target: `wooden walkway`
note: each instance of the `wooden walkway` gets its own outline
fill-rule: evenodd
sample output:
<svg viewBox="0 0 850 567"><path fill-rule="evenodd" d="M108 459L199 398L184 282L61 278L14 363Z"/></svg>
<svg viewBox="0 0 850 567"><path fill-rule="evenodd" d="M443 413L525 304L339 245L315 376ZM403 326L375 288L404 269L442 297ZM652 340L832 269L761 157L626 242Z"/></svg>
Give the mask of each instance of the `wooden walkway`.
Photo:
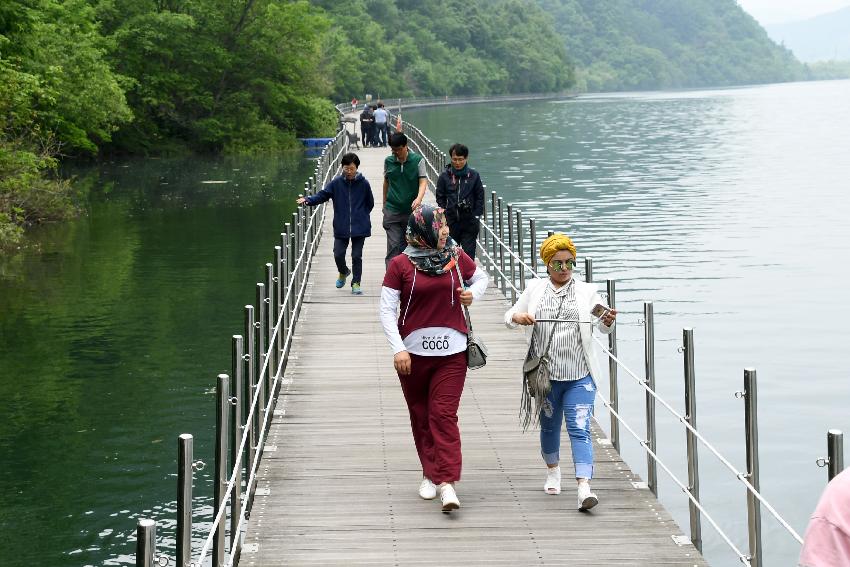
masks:
<svg viewBox="0 0 850 567"><path fill-rule="evenodd" d="M352 296L349 286L335 289L336 270L332 255L331 210L313 266L288 366L261 466L261 475L240 564L257 567L315 565L341 566L572 565L576 566L649 565L707 566L692 545L678 546L671 537L683 533L648 490L632 486L637 480L596 427L596 477L591 484L601 503L590 512L577 512L568 437L564 431L562 441L563 493L549 497L541 491L545 475L536 431L521 433L517 418L520 389L519 370L525 349L523 332L507 330L501 321L508 304L494 288L470 309L474 324L492 353L485 368L469 372L459 414L464 459L463 480L456 485L462 508L450 514L441 514L439 500L423 501L416 494L422 474L411 436L407 411L392 363L392 356L378 319L380 288L384 271L385 240L379 203L372 214L373 231L364 248L363 296ZM376 201L381 201L382 162L389 149L360 149L361 171L371 182Z"/></svg>

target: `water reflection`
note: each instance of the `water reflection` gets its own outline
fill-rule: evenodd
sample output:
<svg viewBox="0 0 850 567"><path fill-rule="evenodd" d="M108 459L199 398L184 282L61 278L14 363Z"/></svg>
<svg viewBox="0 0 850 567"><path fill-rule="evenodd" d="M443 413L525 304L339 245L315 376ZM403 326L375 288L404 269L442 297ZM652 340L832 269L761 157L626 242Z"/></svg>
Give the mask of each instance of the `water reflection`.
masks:
<svg viewBox="0 0 850 567"><path fill-rule="evenodd" d="M195 457L210 461L214 397L210 392L216 374L230 367L230 335L241 332L244 305L253 301L253 282L262 279L261 267L270 259L275 238L294 211L294 199L313 166L299 154L268 159L192 159L122 161L72 171L84 196L84 215L72 222L39 228L21 253L3 260L0 270L0 410L0 480L5 488L0 499L0 525L10 534L42 534L38 547L27 537L10 537L0 548L1 565L133 565L136 518L145 515L157 518L160 550L173 553L176 480L176 436L187 431L195 435ZM196 476L196 522L210 521L212 485L208 470Z"/></svg>

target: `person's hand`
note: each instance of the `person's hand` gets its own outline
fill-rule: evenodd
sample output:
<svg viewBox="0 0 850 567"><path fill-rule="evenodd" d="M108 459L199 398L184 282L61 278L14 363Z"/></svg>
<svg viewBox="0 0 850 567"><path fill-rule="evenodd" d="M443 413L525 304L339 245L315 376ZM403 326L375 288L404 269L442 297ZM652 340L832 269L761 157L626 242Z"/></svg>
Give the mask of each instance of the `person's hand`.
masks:
<svg viewBox="0 0 850 567"><path fill-rule="evenodd" d="M516 313L512 315L512 321L517 324L522 325L532 325L535 323L535 319L530 313L525 312L521 313Z"/></svg>
<svg viewBox="0 0 850 567"><path fill-rule="evenodd" d="M298 205L302 205L306 202L306 198L302 197L301 197L297 199L296 202Z"/></svg>
<svg viewBox="0 0 850 567"><path fill-rule="evenodd" d="M406 351L400 351L394 355L393 365L396 371L399 375L409 375L411 372L411 359L409 353Z"/></svg>
<svg viewBox="0 0 850 567"><path fill-rule="evenodd" d="M416 210L422 204L422 200L421 198L417 198L412 202L411 207L412 210Z"/></svg>
<svg viewBox="0 0 850 567"><path fill-rule="evenodd" d="M600 318L602 322L606 327L610 327L614 322L616 318L617 310L615 309L608 309Z"/></svg>
<svg viewBox="0 0 850 567"><path fill-rule="evenodd" d="M462 305L467 306L471 305L473 301L473 296L472 292L467 289L465 289L458 287L460 302Z"/></svg>

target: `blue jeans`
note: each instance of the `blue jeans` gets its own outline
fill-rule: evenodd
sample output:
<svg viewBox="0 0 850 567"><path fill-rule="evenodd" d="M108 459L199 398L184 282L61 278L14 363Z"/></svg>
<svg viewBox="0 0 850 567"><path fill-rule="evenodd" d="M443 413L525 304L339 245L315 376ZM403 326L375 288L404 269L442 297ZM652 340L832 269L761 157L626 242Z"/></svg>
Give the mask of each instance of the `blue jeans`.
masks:
<svg viewBox="0 0 850 567"><path fill-rule="evenodd" d="M584 478L591 479L593 474L593 447L590 432L595 399L596 387L590 375L578 380L570 381L551 381L551 390L540 413L540 431L541 453L547 465L557 464L559 460L560 441L562 416L566 418L566 425L570 440L576 478Z"/></svg>

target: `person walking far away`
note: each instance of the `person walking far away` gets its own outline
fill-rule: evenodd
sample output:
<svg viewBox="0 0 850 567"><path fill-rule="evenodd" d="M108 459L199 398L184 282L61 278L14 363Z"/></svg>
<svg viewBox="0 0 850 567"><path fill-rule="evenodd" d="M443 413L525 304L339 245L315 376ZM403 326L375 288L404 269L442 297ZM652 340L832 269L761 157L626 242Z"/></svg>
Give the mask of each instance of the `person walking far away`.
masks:
<svg viewBox="0 0 850 567"><path fill-rule="evenodd" d="M799 559L799 565L803 567L850 567L850 469L845 469L828 483L812 515L805 533L803 545Z"/></svg>
<svg viewBox="0 0 850 567"><path fill-rule="evenodd" d="M407 246L403 254L392 258L384 278L380 304L380 319L393 353L393 362L409 412L412 434L423 472L418 495L425 500L434 499L439 491L443 513L460 507L454 484L461 479L462 455L457 413L467 371L467 328L462 305L468 306L484 295L488 281L487 274L452 241L443 210L429 205L423 205L410 213L406 231Z"/></svg>
<svg viewBox="0 0 850 567"><path fill-rule="evenodd" d="M358 170L360 163L359 157L353 153L347 153L341 157L342 174L337 176L320 191L314 195L297 199L299 205L315 206L330 199L333 203L334 216L333 220L334 240L333 252L336 265L339 273L335 284L337 288L342 288L352 271L346 264L346 252L350 241L353 274L351 284L352 295L362 295L361 283L362 271L362 255L365 239L371 235L371 226L370 213L374 207L374 199L370 184Z"/></svg>
<svg viewBox="0 0 850 567"><path fill-rule="evenodd" d="M485 197L483 184L477 171L467 165L469 149L464 144L453 144L449 150L451 162L439 176L436 186L436 200L438 205L446 210L446 216L452 239L461 245L466 253L474 260L476 255L476 243L480 228L480 217L484 212Z"/></svg>
<svg viewBox="0 0 850 567"><path fill-rule="evenodd" d="M505 323L508 327L533 326L524 371L522 399L520 412L523 429L533 422L539 423L541 453L548 470L543 491L554 496L561 493L561 472L559 464L561 425L564 417L570 439L577 483L578 510L588 510L598 504L598 498L591 490L589 482L593 475L593 447L590 433L596 390L595 378L601 377L592 339L594 325L607 334L612 331L617 311L606 307L602 302L595 285L571 277L576 261L576 247L566 235L556 233L543 241L539 252L550 277L531 280L513 307L505 313ZM526 372L537 356L539 360L536 373ZM560 322L538 322L538 320L556 320Z"/></svg>
<svg viewBox="0 0 850 567"><path fill-rule="evenodd" d="M375 125L377 133L376 140L380 147L386 147L388 143L388 127L389 113L385 108L383 102L378 101L377 108L374 112Z"/></svg>
<svg viewBox="0 0 850 567"><path fill-rule="evenodd" d="M359 117L360 121L361 129L362 143L364 147L368 147L370 143L371 130L374 123L374 115L370 105L366 104L365 103L364 108Z"/></svg>
<svg viewBox="0 0 850 567"><path fill-rule="evenodd" d="M408 138L402 133L395 133L390 136L389 143L392 152L384 162L383 200L384 204L382 225L387 234L387 249L385 261L387 267L394 256L400 255L406 246L405 233L410 213L422 203L427 186L425 163L420 155L408 149Z"/></svg>

